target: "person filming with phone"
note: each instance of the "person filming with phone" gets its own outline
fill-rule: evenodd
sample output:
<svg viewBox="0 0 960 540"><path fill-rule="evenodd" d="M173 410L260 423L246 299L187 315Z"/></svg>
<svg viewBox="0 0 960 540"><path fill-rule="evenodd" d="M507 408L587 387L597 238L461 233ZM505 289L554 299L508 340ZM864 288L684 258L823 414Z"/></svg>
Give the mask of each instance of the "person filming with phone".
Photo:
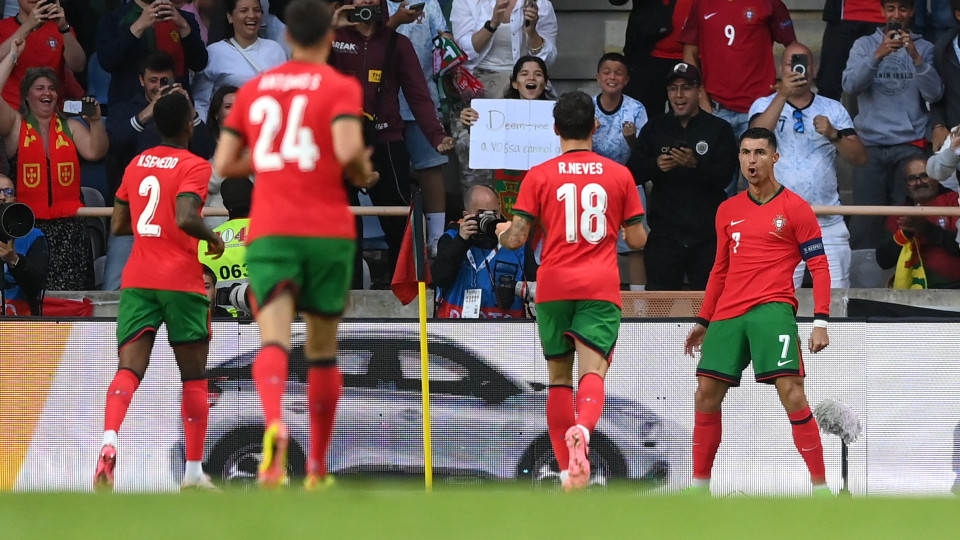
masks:
<svg viewBox="0 0 960 540"><path fill-rule="evenodd" d="M66 81L66 68L75 73L83 72L86 68L87 57L58 0L40 0L33 2L26 0L18 0L19 12L0 21L0 59L8 54L15 39L24 39L26 44L7 82L2 88L2 98L13 108L19 107L20 101L19 88L27 69L34 67L47 67L52 68L59 81ZM74 99L80 94L67 96Z"/></svg>
<svg viewBox="0 0 960 540"><path fill-rule="evenodd" d="M682 290L685 280L691 290L704 290L715 258L716 240L714 220L718 206L727 198L724 189L738 168L737 143L731 125L724 120L701 109L699 103L702 82L700 70L694 65L681 62L675 65L664 84L672 112L649 120L641 129L628 164L638 182L652 181L652 186L647 213L650 230L644 252L647 277L646 291Z"/></svg>
<svg viewBox="0 0 960 540"><path fill-rule="evenodd" d="M750 109L750 127L765 127L776 134L781 158L774 166L779 182L799 195L811 205L840 206L835 158L838 154L853 165L860 166L866 164L866 151L855 130L851 118L840 102L814 93L811 87L817 72L810 49L798 42L785 47L779 69L780 80L775 87L775 92L754 102ZM851 251L849 244L849 233L841 215L818 216L830 272L832 288L850 288ZM800 286L804 275L805 263L801 262L795 271L794 282L796 287Z"/></svg>
<svg viewBox="0 0 960 540"><path fill-rule="evenodd" d="M93 105L92 114L81 119L64 116L58 109L61 82L51 68L29 68L21 82L19 111L0 99L0 133L6 154L16 164L11 173L16 182L16 192L20 202L27 204L36 215L36 226L47 238L51 263L47 289L56 291L91 290L94 286L93 259L83 219L75 216L82 204L79 158L95 162L107 154L108 140L98 104L91 96L82 99ZM0 59L0 86L5 85L26 41L17 37L8 54Z"/></svg>
<svg viewBox="0 0 960 540"><path fill-rule="evenodd" d="M943 94L943 84L933 65L933 45L910 30L910 21L914 14L914 0L882 0L881 7L887 24L872 34L859 38L852 47L842 78L843 92L856 97L859 111L854 120L857 132L868 150L866 166L855 168L853 178L853 205L895 205L905 198L904 185L894 177L907 159L929 148L930 119L925 103L935 103ZM851 249L875 249L885 234L883 216L852 216L849 223Z"/></svg>

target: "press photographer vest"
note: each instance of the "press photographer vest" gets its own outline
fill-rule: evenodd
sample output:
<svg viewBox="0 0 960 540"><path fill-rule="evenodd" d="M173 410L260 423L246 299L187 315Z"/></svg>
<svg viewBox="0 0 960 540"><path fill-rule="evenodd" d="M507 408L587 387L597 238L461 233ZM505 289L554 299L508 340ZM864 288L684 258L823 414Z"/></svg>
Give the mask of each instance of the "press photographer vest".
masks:
<svg viewBox="0 0 960 540"><path fill-rule="evenodd" d="M48 150L44 149L43 141L36 127L38 121L32 114L28 114L21 123L17 156L17 193L18 201L28 205L35 214L36 219L52 219L73 216L82 205L80 199L81 190L79 161L72 135L64 119L57 114L50 120L49 131Z"/></svg>
<svg viewBox="0 0 960 540"><path fill-rule="evenodd" d="M6 304L4 308L5 315L30 315L35 314L30 304L35 300L39 306L39 299L32 299L25 294L23 290L17 283L6 264L4 264L5 275L4 276L8 286L4 292ZM14 248L17 253L27 254L37 238L44 236L43 232L34 227L27 235L14 240Z"/></svg>

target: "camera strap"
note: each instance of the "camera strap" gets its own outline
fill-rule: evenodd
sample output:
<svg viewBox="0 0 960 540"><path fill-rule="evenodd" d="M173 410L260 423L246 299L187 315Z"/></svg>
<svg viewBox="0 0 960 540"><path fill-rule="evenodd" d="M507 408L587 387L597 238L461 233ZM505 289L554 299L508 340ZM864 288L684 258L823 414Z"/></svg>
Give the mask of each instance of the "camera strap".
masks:
<svg viewBox="0 0 960 540"><path fill-rule="evenodd" d="M371 113L371 120L373 124L370 135L371 140L367 141L367 146L375 146L377 126L384 88L391 74L394 55L399 34L395 31L391 30L391 34L389 38L384 65L381 71L381 77L377 87L374 102L374 109Z"/></svg>
<svg viewBox="0 0 960 540"><path fill-rule="evenodd" d="M256 74L260 74L263 70L244 50L233 38L228 38L227 43L238 51L241 55L254 70Z"/></svg>
<svg viewBox="0 0 960 540"><path fill-rule="evenodd" d="M489 264L497 254L497 249L492 249L490 253L478 266L471 250L467 250L466 256L469 262L474 270L477 274L483 269L489 265Z"/></svg>

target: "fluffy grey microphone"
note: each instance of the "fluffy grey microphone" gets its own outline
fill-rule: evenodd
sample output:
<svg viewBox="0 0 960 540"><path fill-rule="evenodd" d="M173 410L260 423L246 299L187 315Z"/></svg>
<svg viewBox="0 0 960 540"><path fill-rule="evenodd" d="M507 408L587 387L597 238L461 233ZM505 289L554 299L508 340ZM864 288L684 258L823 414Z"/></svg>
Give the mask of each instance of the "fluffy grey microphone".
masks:
<svg viewBox="0 0 960 540"><path fill-rule="evenodd" d="M825 433L838 436L841 440L841 464L842 486L839 493L849 496L848 481L848 450L847 445L856 442L863 430L858 416L850 407L836 400L827 399L818 404L813 413L815 418L821 430Z"/></svg>

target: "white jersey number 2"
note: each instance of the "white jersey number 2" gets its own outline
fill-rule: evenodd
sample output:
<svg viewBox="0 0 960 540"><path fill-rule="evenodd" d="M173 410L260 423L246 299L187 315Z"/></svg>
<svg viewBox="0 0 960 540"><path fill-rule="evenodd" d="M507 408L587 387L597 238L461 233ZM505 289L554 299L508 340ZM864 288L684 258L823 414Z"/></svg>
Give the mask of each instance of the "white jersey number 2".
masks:
<svg viewBox="0 0 960 540"><path fill-rule="evenodd" d="M565 219L565 238L568 243L576 243L581 235L587 241L594 244L599 243L607 234L606 218L605 213L607 206L607 194L601 185L594 183L587 184L580 193L578 198L576 183L567 183L558 188L556 194L557 200L564 203Z"/></svg>
<svg viewBox="0 0 960 540"><path fill-rule="evenodd" d="M148 197L147 203L137 222L137 231L141 237L159 237L161 234L161 226L157 224L152 223L159 203L160 195L160 184L158 178L152 175L144 178L141 182L138 189L139 195Z"/></svg>
<svg viewBox="0 0 960 540"><path fill-rule="evenodd" d="M320 156L319 149L315 143L315 138L311 128L303 126L304 114L309 98L304 95L296 95L291 100L285 128L278 153L273 151L274 143L280 131L283 109L279 102L271 96L261 96L254 101L249 110L250 122L262 126L253 150L253 158L258 171L275 171L283 169L285 163L296 162L300 170L304 172L313 171Z"/></svg>

